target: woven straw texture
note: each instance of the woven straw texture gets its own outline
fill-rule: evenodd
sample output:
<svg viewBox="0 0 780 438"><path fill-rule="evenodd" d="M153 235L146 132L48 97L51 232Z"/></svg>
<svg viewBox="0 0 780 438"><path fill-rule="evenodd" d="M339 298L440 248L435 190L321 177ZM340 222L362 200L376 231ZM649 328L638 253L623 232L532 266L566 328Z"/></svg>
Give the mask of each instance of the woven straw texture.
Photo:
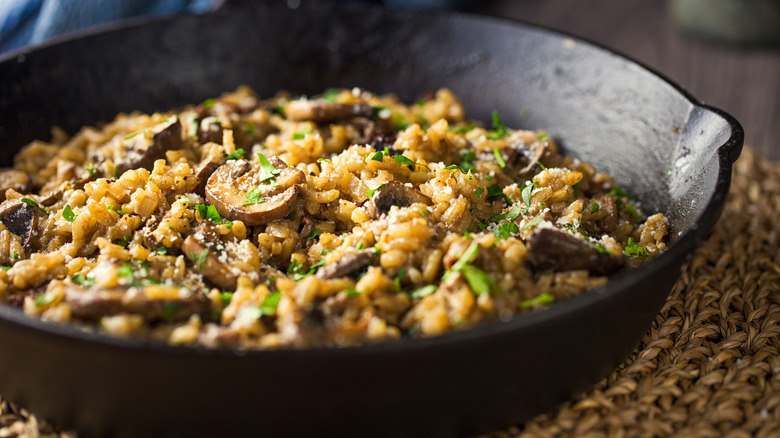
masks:
<svg viewBox="0 0 780 438"><path fill-rule="evenodd" d="M492 434L490 438L529 437L647 437L670 436L714 437L779 437L780 430L780 164L769 162L746 147L736 165L731 192L723 215L711 236L697 252L639 346L619 368L589 391L568 402L555 411L538 416L525 424ZM29 436L74 436L5 401L0 401L0 437Z"/></svg>

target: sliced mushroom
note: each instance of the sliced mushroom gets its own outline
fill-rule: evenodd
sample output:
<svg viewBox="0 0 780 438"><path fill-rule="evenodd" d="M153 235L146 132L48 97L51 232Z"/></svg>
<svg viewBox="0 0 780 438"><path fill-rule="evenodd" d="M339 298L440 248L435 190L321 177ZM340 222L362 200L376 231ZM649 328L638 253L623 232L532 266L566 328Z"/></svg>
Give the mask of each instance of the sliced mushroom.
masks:
<svg viewBox="0 0 780 438"><path fill-rule="evenodd" d="M537 271L550 270L556 272L576 270L587 270L594 275L607 275L621 268L625 261L622 255L615 255L607 252L603 252L582 239L556 229L544 227L538 227L529 235L527 257L533 268Z"/></svg>
<svg viewBox="0 0 780 438"><path fill-rule="evenodd" d="M426 196L422 194L419 190L397 181L391 181L378 188L368 202L367 211L370 218L377 219L383 214L387 213L393 205L401 207L407 207L415 203L421 203L427 205L432 205L432 201Z"/></svg>
<svg viewBox="0 0 780 438"><path fill-rule="evenodd" d="M205 190L207 182L210 177L220 166L220 164L215 162L210 159L206 159L198 165L196 173L198 180L198 184L193 191L197 194L205 197Z"/></svg>
<svg viewBox="0 0 780 438"><path fill-rule="evenodd" d="M325 345L328 331L325 326L324 316L320 310L315 306L305 309L299 307L294 310L283 315L277 322L279 328L279 332L286 344L294 348L302 348L320 346Z"/></svg>
<svg viewBox="0 0 780 438"><path fill-rule="evenodd" d="M22 246L27 250L37 233L38 208L27 204L17 200L12 201L6 201L0 204L0 222L12 233L22 238Z"/></svg>
<svg viewBox="0 0 780 438"><path fill-rule="evenodd" d="M154 161L165 157L166 151L180 148L182 143L182 128L181 123L175 115L164 122L155 126L151 130L152 134L148 140L146 133L142 132L123 140L124 157L114 162L118 173L120 174L130 169L143 168L148 170L152 170Z"/></svg>
<svg viewBox="0 0 780 438"><path fill-rule="evenodd" d="M521 142L513 143L509 148L504 150L506 157L505 159L507 168L507 172L514 175L519 178L527 178L538 172L538 164L544 155L548 147L547 142L539 141L532 147Z"/></svg>
<svg viewBox="0 0 780 438"><path fill-rule="evenodd" d="M20 193L27 193L30 189L30 180L26 172L24 172L11 168L0 169L0 202L6 201L6 191L9 189L13 189Z"/></svg>
<svg viewBox="0 0 780 438"><path fill-rule="evenodd" d="M303 172L293 167L289 167L284 161L275 156L268 160L280 173L273 178L263 180L263 170L261 165L254 166L246 160L232 160L218 168L208 180L205 190L206 200L215 206L222 216L231 220L240 220L249 226L264 224L285 217L292 211L299 192L306 179Z"/></svg>
<svg viewBox="0 0 780 438"><path fill-rule="evenodd" d="M65 290L65 301L70 305L72 314L76 318L86 320L96 320L102 317L122 313L138 314L151 321L183 321L195 314L205 318L209 315L211 304L207 297L198 291L188 290L185 296L175 299L159 299L151 298L145 294L143 287L120 288L101 288L97 287L85 288L70 284Z"/></svg>
<svg viewBox="0 0 780 438"><path fill-rule="evenodd" d="M327 123L347 119L354 117L373 117L374 113L373 109L370 105L364 104L354 104L330 103L323 100L308 100L302 99L289 102L285 108L286 117L291 120L298 121L303 121L310 120L316 123Z"/></svg>
<svg viewBox="0 0 780 438"><path fill-rule="evenodd" d="M202 221L197 227L192 234L187 237L182 244L182 251L198 268L205 278L224 290L235 290L239 275L243 272L232 268L224 248L218 249L221 242L215 226L212 221ZM221 257L221 253L226 255Z"/></svg>
<svg viewBox="0 0 780 438"><path fill-rule="evenodd" d="M223 140L223 128L220 120L216 117L204 117L200 123L198 133L198 141L203 144L211 142L222 144Z"/></svg>
<svg viewBox="0 0 780 438"><path fill-rule="evenodd" d="M373 261L375 254L374 249L365 249L354 253L348 254L342 257L334 263L320 268L316 275L317 278L325 280L345 277L362 269L370 265Z"/></svg>

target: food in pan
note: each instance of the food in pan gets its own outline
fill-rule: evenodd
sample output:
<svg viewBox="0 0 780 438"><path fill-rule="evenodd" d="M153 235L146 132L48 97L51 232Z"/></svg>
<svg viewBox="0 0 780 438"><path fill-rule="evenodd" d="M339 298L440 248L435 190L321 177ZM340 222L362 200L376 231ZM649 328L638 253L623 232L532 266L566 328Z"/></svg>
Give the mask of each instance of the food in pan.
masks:
<svg viewBox="0 0 780 438"><path fill-rule="evenodd" d="M610 273L633 267L664 250L668 223L661 212L647 216L638 202L592 165L563 155L547 132L509 129L495 111L491 127L467 121L464 106L445 88L406 106L394 97L358 89L329 90L310 99L282 93L264 100L244 86L235 91L186 109L164 113L120 115L100 128L85 127L71 138L55 127L51 142L34 141L19 152L12 168L0 170L0 294L9 305L22 307L27 315L113 335L134 337L180 345L249 349L356 345L409 336L432 336L494 320L504 320L604 285Z"/></svg>

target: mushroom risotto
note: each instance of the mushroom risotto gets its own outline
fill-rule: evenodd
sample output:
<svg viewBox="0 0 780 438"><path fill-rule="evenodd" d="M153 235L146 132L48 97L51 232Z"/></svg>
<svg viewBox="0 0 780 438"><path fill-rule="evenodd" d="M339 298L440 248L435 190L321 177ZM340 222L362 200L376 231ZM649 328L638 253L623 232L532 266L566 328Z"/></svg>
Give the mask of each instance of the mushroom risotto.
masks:
<svg viewBox="0 0 780 438"><path fill-rule="evenodd" d="M493 320L503 320L604 285L610 273L634 266L664 250L668 224L662 213L648 215L612 179L585 162L561 155L553 138L545 132L506 128L495 111L491 127L466 121L464 108L450 90L442 89L410 105L360 89L327 91L311 99L281 93L264 101L246 87L183 110L164 113L119 115L106 126L83 128L71 138L55 127L51 142L35 141L20 150L12 167L0 171L0 297L33 317L118 336L138 337L172 344L244 349L352 345L410 336L431 336Z"/></svg>

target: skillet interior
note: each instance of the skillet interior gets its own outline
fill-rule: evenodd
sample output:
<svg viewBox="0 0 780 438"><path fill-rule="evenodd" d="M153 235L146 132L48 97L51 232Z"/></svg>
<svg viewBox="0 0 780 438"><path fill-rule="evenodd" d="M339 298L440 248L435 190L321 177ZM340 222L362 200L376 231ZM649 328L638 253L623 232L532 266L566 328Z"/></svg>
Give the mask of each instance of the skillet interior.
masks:
<svg viewBox="0 0 780 438"><path fill-rule="evenodd" d="M670 217L675 242L666 253L635 272L616 275L606 288L562 303L547 311L433 339L406 341L353 349L239 353L172 348L87 334L29 319L15 310L0 306L0 393L46 417L89 434L208 434L272 432L292 436L308 434L436 436L474 434L502 427L554 406L609 373L635 346L673 284L687 256L712 228L725 200L733 160L738 156L742 141L741 127L728 114L699 105L679 88L629 60L585 42L529 26L455 14L435 15L352 6L309 10L243 8L197 17L153 20L13 55L0 62L0 157L7 165L20 146L35 138L47 138L50 126L59 125L69 132L98 120L110 120L118 111L166 109L202 100L245 83L266 97L280 88L308 95L332 86L358 86L379 92L395 92L407 102L444 85L461 97L470 117L487 121L495 109L509 127L547 128L567 151L607 171L650 210L663 210Z"/></svg>

